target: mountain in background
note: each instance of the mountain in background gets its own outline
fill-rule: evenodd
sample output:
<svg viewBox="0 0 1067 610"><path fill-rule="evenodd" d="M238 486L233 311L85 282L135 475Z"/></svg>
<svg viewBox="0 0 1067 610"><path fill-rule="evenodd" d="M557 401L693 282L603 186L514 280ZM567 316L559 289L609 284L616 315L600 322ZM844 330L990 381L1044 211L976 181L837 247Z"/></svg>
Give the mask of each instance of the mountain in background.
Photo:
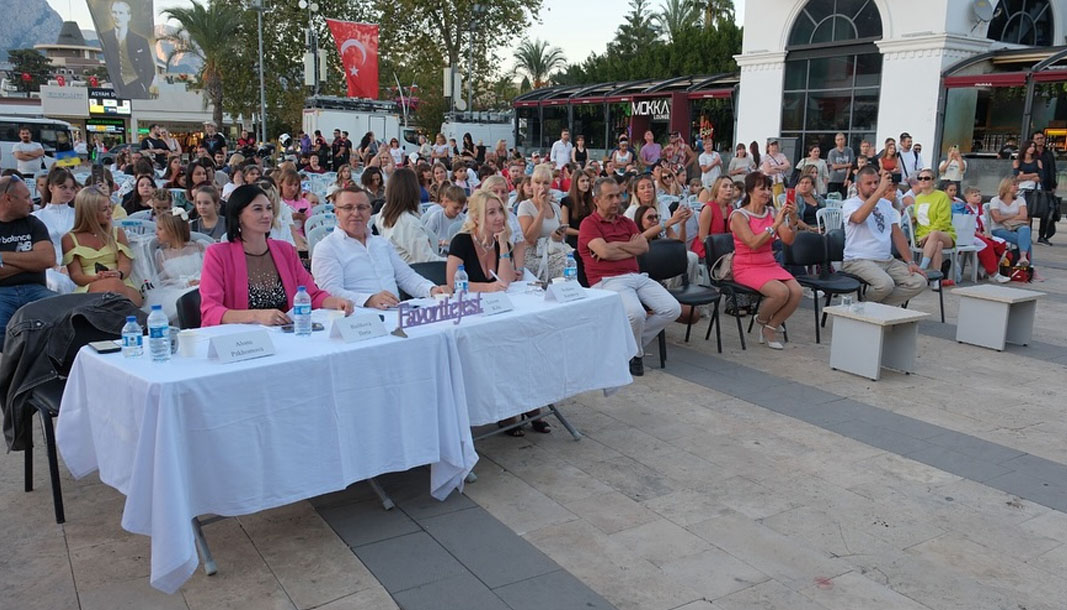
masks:
<svg viewBox="0 0 1067 610"><path fill-rule="evenodd" d="M0 23L0 60L7 61L7 50L26 48L31 48L38 43L54 43L58 37L62 23L61 16L44 0L0 0L0 14L6 15Z"/></svg>

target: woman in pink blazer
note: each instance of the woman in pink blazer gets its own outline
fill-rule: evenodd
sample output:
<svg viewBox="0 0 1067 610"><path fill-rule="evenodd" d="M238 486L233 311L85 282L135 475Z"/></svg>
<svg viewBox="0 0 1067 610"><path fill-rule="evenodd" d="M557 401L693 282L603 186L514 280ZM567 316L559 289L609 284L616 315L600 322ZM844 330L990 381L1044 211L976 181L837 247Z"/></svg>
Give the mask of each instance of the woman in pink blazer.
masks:
<svg viewBox="0 0 1067 610"><path fill-rule="evenodd" d="M228 323L257 323L265 325L281 325L291 322L286 312L291 308L298 286L305 286L312 299L312 307L342 310L347 316L353 312L353 304L348 300L330 295L317 287L312 277L301 263L294 247L285 242L268 239L273 219L271 202L259 187L246 184L234 190L226 206L228 241L213 245L206 251L200 282L202 327Z"/></svg>

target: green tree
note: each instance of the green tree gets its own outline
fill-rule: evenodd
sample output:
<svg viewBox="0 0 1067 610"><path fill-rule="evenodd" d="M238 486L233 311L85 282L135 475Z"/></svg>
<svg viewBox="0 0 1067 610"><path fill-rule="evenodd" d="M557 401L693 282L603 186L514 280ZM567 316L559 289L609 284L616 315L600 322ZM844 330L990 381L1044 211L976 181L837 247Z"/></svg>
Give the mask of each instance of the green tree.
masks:
<svg viewBox="0 0 1067 610"><path fill-rule="evenodd" d="M548 42L538 39L530 40L526 39L522 41L514 53L516 64L513 71L518 75L522 75L528 78L534 88L542 87L548 84L551 72L564 68L567 64L563 51L558 47L550 47Z"/></svg>
<svg viewBox="0 0 1067 610"><path fill-rule="evenodd" d="M224 58L235 52L241 14L219 0L208 0L207 6L196 0L191 0L191 7L175 7L164 10L163 15L179 23L176 33L163 37L174 45L167 59L168 63L178 53L187 53L200 59L202 63L198 78L213 107L213 118L217 124L222 124L224 96L224 80L220 65Z"/></svg>
<svg viewBox="0 0 1067 610"><path fill-rule="evenodd" d="M648 0L630 0L631 11L625 15L625 20L618 28L614 39L608 46L608 55L614 53L624 57L631 57L636 55L646 48L656 37L657 33L654 23L654 12L649 9Z"/></svg>
<svg viewBox="0 0 1067 610"><path fill-rule="evenodd" d="M674 41L677 35L684 30L692 28L699 22L700 12L694 0L665 0L660 10L653 18L662 36L669 42Z"/></svg>
<svg viewBox="0 0 1067 610"><path fill-rule="evenodd" d="M8 51L8 60L12 65L9 75L19 91L24 92L39 91L41 85L47 84L52 69L50 60L35 49L16 49ZM28 74L31 80L23 81L22 74Z"/></svg>

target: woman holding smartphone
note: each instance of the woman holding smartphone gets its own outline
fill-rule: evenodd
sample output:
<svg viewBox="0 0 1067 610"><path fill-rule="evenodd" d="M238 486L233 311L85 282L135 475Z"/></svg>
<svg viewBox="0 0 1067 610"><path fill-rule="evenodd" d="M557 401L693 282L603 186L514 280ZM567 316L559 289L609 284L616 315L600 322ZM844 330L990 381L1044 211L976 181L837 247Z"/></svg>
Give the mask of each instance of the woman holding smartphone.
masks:
<svg viewBox="0 0 1067 610"><path fill-rule="evenodd" d="M547 166L538 166L534 171L532 177L533 194L530 199L520 202L517 212L518 219L527 245L526 266L538 279L547 282L553 278L561 276L568 253L574 251L563 241L567 225L563 223L559 205L551 199L550 190L552 179L552 172Z"/></svg>

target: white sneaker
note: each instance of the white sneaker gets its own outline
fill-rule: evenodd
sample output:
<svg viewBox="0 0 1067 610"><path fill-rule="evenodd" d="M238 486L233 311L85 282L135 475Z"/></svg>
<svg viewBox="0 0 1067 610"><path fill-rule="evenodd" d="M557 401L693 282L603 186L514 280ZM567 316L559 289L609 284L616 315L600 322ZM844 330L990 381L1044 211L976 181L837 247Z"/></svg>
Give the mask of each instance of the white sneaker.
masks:
<svg viewBox="0 0 1067 610"><path fill-rule="evenodd" d="M1001 274L998 272L993 275L989 278L998 283L1007 283L1011 281L1010 277Z"/></svg>

